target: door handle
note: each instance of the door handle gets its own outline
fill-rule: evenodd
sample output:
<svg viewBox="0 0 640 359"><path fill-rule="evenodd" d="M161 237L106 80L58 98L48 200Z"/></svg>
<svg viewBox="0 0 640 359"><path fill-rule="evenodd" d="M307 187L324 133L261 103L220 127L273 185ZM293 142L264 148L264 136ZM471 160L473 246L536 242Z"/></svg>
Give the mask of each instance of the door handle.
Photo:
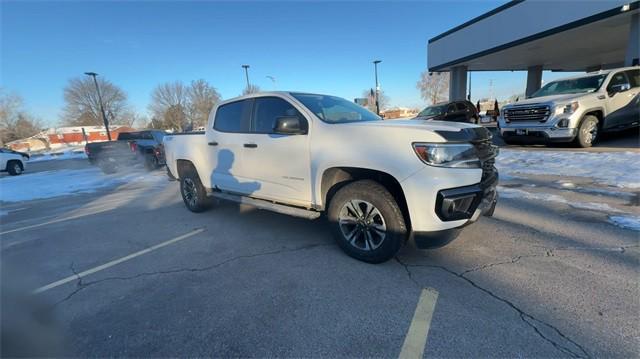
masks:
<svg viewBox="0 0 640 359"><path fill-rule="evenodd" d="M208 142L208 145L211 146L217 146L218 144L219 143L214 141L212 142Z"/></svg>
<svg viewBox="0 0 640 359"><path fill-rule="evenodd" d="M246 148L257 148L258 146L257 144L253 143L245 143L244 146Z"/></svg>

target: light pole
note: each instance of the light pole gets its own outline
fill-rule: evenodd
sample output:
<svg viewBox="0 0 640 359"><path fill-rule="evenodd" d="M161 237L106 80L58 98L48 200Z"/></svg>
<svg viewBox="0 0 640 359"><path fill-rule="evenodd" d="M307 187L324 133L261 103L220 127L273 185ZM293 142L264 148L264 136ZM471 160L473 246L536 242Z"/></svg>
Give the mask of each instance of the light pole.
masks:
<svg viewBox="0 0 640 359"><path fill-rule="evenodd" d="M248 68L251 66L244 64L246 65L242 65L242 69L243 67L245 71L247 85L247 89L249 89L250 85L248 73Z"/></svg>
<svg viewBox="0 0 640 359"><path fill-rule="evenodd" d="M379 91L378 76L377 65L382 62L380 61L382 60L373 60L375 75L375 96L376 112L378 116L380 116L379 97Z"/></svg>
<svg viewBox="0 0 640 359"><path fill-rule="evenodd" d="M102 114L104 125L105 126L108 139L108 141L112 141L110 133L108 121L105 112L98 83L96 77L98 74L94 72L85 72L84 74L92 77L95 85L99 100L100 108Z"/></svg>
<svg viewBox="0 0 640 359"><path fill-rule="evenodd" d="M276 87L277 89L276 84L276 78L274 76L268 75L265 77L268 78L272 81L272 83L275 91Z"/></svg>

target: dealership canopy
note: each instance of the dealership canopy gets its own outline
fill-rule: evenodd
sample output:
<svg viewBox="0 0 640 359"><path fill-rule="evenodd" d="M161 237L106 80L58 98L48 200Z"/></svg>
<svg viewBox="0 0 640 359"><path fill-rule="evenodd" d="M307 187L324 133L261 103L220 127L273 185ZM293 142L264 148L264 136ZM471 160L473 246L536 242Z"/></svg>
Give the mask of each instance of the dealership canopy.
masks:
<svg viewBox="0 0 640 359"><path fill-rule="evenodd" d="M600 1L551 1L515 0L428 40L428 67L430 71L451 71L450 98L461 99L466 97L467 71L505 71L528 70L527 95L540 87L543 70L562 71L591 71L637 64L639 56L639 1L620 0Z"/></svg>

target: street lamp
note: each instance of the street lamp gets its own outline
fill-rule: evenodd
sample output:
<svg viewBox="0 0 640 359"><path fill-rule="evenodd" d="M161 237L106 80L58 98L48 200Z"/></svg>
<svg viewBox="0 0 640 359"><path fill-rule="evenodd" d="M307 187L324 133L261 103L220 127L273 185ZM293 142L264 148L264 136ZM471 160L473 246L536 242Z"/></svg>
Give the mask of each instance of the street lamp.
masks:
<svg viewBox="0 0 640 359"><path fill-rule="evenodd" d="M379 89L378 78L377 65L383 61L380 60L375 60L373 61L375 72L375 97L376 111L378 116L380 116L379 97Z"/></svg>
<svg viewBox="0 0 640 359"><path fill-rule="evenodd" d="M105 126L108 139L108 141L112 141L110 133L108 121L105 112L98 83L96 79L97 73L93 72L85 72L84 74L92 77L95 85L99 100L100 108L102 114L104 125Z"/></svg>
<svg viewBox="0 0 640 359"><path fill-rule="evenodd" d="M250 85L248 73L248 68L251 66L244 64L246 65L242 65L242 69L243 67L245 71L247 85L247 89L249 89Z"/></svg>

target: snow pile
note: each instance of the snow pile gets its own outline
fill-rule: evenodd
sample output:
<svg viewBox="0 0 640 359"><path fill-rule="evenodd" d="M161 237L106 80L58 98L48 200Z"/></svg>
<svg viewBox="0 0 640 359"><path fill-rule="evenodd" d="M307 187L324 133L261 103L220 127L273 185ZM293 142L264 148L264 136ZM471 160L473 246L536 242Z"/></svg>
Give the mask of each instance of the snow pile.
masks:
<svg viewBox="0 0 640 359"><path fill-rule="evenodd" d="M640 231L640 218L631 216L621 216L615 215L617 216L609 216L609 222L615 225L620 227L637 231Z"/></svg>
<svg viewBox="0 0 640 359"><path fill-rule="evenodd" d="M83 149L73 148L68 148L63 151L55 151L47 152L40 154L34 154L29 160L30 163L43 161L56 160L79 159L86 159L87 157Z"/></svg>
<svg viewBox="0 0 640 359"><path fill-rule="evenodd" d="M524 174L529 175L550 175L584 177L590 178L599 183L625 188L640 188L640 153L634 152L619 152L603 153L568 151L529 151L505 149L502 148L495 164L501 172L510 175Z"/></svg>
<svg viewBox="0 0 640 359"><path fill-rule="evenodd" d="M147 182L158 183L167 180L162 172L148 173L138 173L105 175L97 168L76 170L60 170L40 172L30 174L26 173L20 176L8 176L0 179L0 202L15 202L48 198L72 194L96 192L96 190L115 186L130 182Z"/></svg>

